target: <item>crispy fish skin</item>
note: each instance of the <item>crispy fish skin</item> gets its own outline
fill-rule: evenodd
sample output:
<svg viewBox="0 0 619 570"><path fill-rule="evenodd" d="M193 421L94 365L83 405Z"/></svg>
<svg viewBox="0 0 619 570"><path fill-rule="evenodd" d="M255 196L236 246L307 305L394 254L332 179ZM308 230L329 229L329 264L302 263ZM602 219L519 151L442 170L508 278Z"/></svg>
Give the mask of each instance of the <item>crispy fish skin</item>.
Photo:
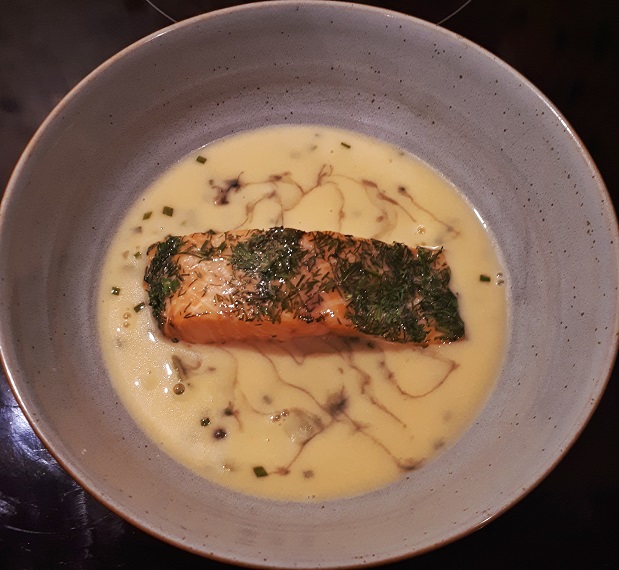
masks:
<svg viewBox="0 0 619 570"><path fill-rule="evenodd" d="M413 248L397 243L392 244L330 232L306 232L290 228L272 228L268 230L246 230L221 233L209 232L170 237L151 246L148 251L149 262L145 275L145 283L153 313L164 335L174 340L203 344L219 343L231 340L262 339L290 340L294 338L332 334L378 338L394 342L405 342L423 345L456 341L464 336L464 325L458 313L457 299L449 288L450 272L441 249Z"/></svg>

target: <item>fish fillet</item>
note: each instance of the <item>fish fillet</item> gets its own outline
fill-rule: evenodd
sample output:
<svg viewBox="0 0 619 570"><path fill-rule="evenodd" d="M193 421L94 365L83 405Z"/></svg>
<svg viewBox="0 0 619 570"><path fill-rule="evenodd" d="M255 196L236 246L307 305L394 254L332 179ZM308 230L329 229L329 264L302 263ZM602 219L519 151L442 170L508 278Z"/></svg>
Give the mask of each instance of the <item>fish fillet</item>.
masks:
<svg viewBox="0 0 619 570"><path fill-rule="evenodd" d="M450 272L442 249L409 247L400 243L388 244L379 240L359 238L334 232L305 231L280 227L267 230L248 230L218 233L211 231L183 236L171 236L150 246L144 280L153 314L164 335L175 341L205 344L248 339L266 339L289 340L297 337L333 334L349 336L378 338L393 342L424 345L456 341L464 336L464 325L459 315L457 298L449 288Z"/></svg>

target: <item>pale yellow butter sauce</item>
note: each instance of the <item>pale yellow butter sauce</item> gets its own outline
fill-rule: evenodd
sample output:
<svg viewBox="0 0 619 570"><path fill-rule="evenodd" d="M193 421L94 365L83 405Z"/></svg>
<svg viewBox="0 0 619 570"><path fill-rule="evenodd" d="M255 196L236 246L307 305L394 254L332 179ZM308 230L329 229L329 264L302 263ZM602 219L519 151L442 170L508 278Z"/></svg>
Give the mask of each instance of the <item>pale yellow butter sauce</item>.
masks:
<svg viewBox="0 0 619 570"><path fill-rule="evenodd" d="M145 192L122 221L103 267L99 301L100 340L113 385L136 422L158 445L184 465L214 482L243 492L287 500L320 499L358 494L387 484L421 466L462 434L480 411L494 385L504 356L508 312L501 265L490 237L476 213L443 177L421 162L391 145L346 131L316 126L285 126L242 133L204 147L174 166ZM466 331L466 339L447 345L420 347L334 337L307 339L286 343L234 343L206 346L173 343L161 335L151 315L143 283L147 246L171 234L282 226L308 230L331 230L366 238L417 245L444 246Z"/></svg>

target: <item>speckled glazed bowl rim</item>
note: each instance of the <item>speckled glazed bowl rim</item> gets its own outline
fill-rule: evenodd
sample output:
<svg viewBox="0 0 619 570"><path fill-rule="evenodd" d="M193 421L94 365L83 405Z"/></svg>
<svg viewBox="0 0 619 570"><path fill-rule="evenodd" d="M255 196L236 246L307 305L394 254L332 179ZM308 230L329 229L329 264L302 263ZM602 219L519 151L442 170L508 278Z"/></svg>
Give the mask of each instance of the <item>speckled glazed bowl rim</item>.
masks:
<svg viewBox="0 0 619 570"><path fill-rule="evenodd" d="M263 8L283 3L277 0L236 6L190 18L149 35L121 51L102 64L74 87L56 106L38 129L24 151L10 179L0 206L0 236L10 211L10 202L18 184L18 180L30 156L45 132L62 114L74 97L86 89L94 78L135 51L148 49L148 44L165 34L211 20L219 20L228 14L240 11L259 13ZM489 59L521 82L549 109L566 128L566 137L571 139L591 171L596 173L600 184L600 191L604 196L608 211L608 219L612 221L612 232L615 238L612 249L615 257L619 259L619 233L610 198L598 170L585 147L568 122L546 97L523 76L497 57L478 45L450 31L428 22L403 14L370 6L324 0L301 0L286 3L306 6L317 5L328 5L332 9L365 11L369 15L388 15L392 18L415 22L417 26L424 27L436 34L446 36L475 52L482 59ZM613 367L619 340L619 316L615 316L614 330L609 332L605 364L605 381L601 383L595 402L582 422L576 426L567 446L542 470L538 479L523 489L521 493L491 513L477 525L409 554L370 562L351 563L349 567L377 565L395 561L414 554L421 554L452 542L480 528L506 511L530 492L553 470L580 435L597 407ZM2 348L11 342L10 332L2 326L0 330L0 355L12 390L25 415L35 432L58 462L76 480L109 508L128 520L137 527L175 546L187 547L175 539L140 519L123 512L122 508L100 496L96 488L92 488L72 466L70 462L54 449L53 439L47 433L44 425L40 425L30 413L21 392L19 379L11 373L12 366ZM240 562L214 554L208 554L212 558L235 564ZM188 547L190 551L204 555L204 553ZM263 567L257 563L249 566Z"/></svg>

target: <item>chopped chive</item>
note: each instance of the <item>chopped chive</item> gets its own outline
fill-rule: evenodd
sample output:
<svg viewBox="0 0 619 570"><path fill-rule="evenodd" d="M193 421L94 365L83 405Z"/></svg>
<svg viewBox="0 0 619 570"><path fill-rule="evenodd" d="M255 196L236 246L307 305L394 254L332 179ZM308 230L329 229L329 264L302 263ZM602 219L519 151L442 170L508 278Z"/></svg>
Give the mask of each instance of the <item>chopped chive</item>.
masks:
<svg viewBox="0 0 619 570"><path fill-rule="evenodd" d="M120 293L121 289L118 287L113 286L111 289L111 294L114 295L118 296Z"/></svg>
<svg viewBox="0 0 619 570"><path fill-rule="evenodd" d="M491 280L492 279L488 276L483 274L481 274L479 278L480 281L483 282L490 282Z"/></svg>
<svg viewBox="0 0 619 570"><path fill-rule="evenodd" d="M253 468L253 470L257 478L268 476L268 473L263 466L257 466Z"/></svg>
<svg viewBox="0 0 619 570"><path fill-rule="evenodd" d="M345 148L350 149L351 147L351 145L347 143L343 142L341 142L341 146Z"/></svg>
<svg viewBox="0 0 619 570"><path fill-rule="evenodd" d="M201 164L204 164L207 160L206 158L200 155L197 155L199 156L195 159Z"/></svg>
<svg viewBox="0 0 619 570"><path fill-rule="evenodd" d="M145 308L145 304L146 303L142 302L134 306L134 310L136 313L139 312Z"/></svg>
<svg viewBox="0 0 619 570"><path fill-rule="evenodd" d="M141 258L141 252L139 251L137 251L132 255L137 259Z"/></svg>
<svg viewBox="0 0 619 570"><path fill-rule="evenodd" d="M143 214L143 220L148 220L152 215L152 211L148 211Z"/></svg>
<svg viewBox="0 0 619 570"><path fill-rule="evenodd" d="M164 215L172 217L174 212L174 210L173 208L168 206L164 206L162 212Z"/></svg>
<svg viewBox="0 0 619 570"><path fill-rule="evenodd" d="M206 427L206 426L210 425L210 418L206 417L202 418L201 417L200 423L202 427Z"/></svg>

